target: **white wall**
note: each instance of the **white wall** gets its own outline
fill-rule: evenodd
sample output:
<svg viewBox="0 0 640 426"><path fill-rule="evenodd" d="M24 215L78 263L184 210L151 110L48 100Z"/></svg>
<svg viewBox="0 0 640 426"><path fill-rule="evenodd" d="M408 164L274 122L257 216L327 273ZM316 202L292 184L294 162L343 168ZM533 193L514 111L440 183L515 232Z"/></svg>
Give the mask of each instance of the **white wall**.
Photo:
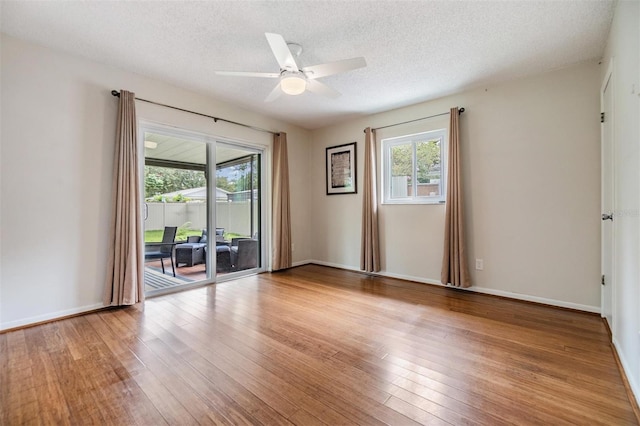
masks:
<svg viewBox="0 0 640 426"><path fill-rule="evenodd" d="M461 117L462 156L467 214L466 226L470 269L475 267L474 258L484 259L484 271L471 270L475 290L600 312L600 241L599 204L600 200L599 93L599 66L595 61L528 78L479 89L397 110L374 115L313 132L312 158L313 194L312 220L313 260L327 264L359 269L360 250L364 128L381 126L448 111L453 106L466 107L466 112ZM383 274L427 282L439 283L442 254L445 206L441 205L381 205L379 217ZM324 152L326 147L358 140L358 195L324 195ZM379 138L449 126L446 117L380 131Z"/></svg>
<svg viewBox="0 0 640 426"><path fill-rule="evenodd" d="M310 135L308 131L166 84L2 35L2 74L0 198L0 232L2 236L0 288L0 328L4 329L70 314L101 306L106 270L108 228L110 221L111 179L117 106L117 99L110 94L111 89L129 89L140 97L274 130L288 132L290 172L292 178L291 197L293 243L297 246L293 261L310 258L308 222L310 202L305 183ZM220 137L268 146L272 143L269 135L153 105L137 102L138 118L184 128ZM28 224L44 222L47 226L33 227Z"/></svg>
<svg viewBox="0 0 640 426"><path fill-rule="evenodd" d="M640 4L636 1L620 1L617 5L609 38L602 65L607 66L613 58L613 120L615 176L615 197L614 206L615 260L614 270L615 288L613 302L613 340L636 398L640 401L640 230L640 51ZM605 76L606 67L603 67L600 77L602 82Z"/></svg>

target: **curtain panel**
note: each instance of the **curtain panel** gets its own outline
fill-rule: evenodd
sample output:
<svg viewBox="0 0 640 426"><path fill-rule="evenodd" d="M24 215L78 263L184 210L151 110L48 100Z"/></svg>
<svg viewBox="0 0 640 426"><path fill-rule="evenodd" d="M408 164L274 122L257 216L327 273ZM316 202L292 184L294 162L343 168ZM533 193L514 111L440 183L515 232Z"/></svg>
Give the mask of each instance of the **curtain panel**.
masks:
<svg viewBox="0 0 640 426"><path fill-rule="evenodd" d="M381 270L380 261L379 236L378 228L377 195L376 168L376 143L373 130L370 127L365 130L365 142L364 183L362 213L361 254L361 262L360 269L369 272L377 272Z"/></svg>
<svg viewBox="0 0 640 426"><path fill-rule="evenodd" d="M287 134L282 132L279 134L274 135L273 146L273 196L272 200L273 208L273 246L272 271L289 268L292 266L290 205L289 186L288 153L287 155Z"/></svg>
<svg viewBox="0 0 640 426"><path fill-rule="evenodd" d="M466 243L464 231L464 210L459 128L459 112L457 107L450 110L449 144L448 159L448 172L446 202L445 235L441 280L442 284L450 284L457 287L471 287L471 281L466 258Z"/></svg>
<svg viewBox="0 0 640 426"><path fill-rule="evenodd" d="M139 172L137 137L137 124L134 93L123 90L120 93L117 121L112 196L112 220L109 241L109 252L107 276L103 300L106 306L132 305L144 300L143 266L142 227L140 212L140 191L138 182Z"/></svg>

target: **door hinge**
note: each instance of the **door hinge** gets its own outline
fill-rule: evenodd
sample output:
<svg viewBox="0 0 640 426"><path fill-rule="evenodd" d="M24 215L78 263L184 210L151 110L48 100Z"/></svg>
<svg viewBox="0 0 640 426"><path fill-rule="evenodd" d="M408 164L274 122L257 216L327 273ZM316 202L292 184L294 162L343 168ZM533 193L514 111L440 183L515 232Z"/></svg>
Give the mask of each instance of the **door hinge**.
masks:
<svg viewBox="0 0 640 426"><path fill-rule="evenodd" d="M605 276L604 273L601 277L601 285L603 285L604 287L605 283Z"/></svg>
<svg viewBox="0 0 640 426"><path fill-rule="evenodd" d="M601 112L600 117L600 122L603 123L605 122L605 112Z"/></svg>

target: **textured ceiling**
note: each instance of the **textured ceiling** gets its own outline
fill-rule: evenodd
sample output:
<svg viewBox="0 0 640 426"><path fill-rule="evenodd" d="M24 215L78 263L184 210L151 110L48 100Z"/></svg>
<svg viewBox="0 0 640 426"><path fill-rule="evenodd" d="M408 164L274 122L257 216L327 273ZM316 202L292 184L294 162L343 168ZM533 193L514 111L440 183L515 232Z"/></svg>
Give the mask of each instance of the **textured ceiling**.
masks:
<svg viewBox="0 0 640 426"><path fill-rule="evenodd" d="M602 56L613 13L613 1L449 1L375 2L277 1L259 2L193 1L171 2L111 2L1 1L1 31L7 34L171 83L310 129L318 128L356 116L379 112L428 100L473 87L542 72ZM217 76L215 70L278 72L279 68L265 39L264 32L281 33L286 40L301 44L304 49L298 64L304 66L360 56L366 57L368 67L319 80L342 93L336 100L308 93L297 96L283 96L272 103L263 102L278 80Z"/></svg>

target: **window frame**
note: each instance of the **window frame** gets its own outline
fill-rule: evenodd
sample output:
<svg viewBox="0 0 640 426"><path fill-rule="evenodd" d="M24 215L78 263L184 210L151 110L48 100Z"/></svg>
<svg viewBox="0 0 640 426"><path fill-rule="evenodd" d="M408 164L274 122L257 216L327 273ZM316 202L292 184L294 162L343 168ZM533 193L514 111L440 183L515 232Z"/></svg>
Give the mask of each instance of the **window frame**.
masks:
<svg viewBox="0 0 640 426"><path fill-rule="evenodd" d="M422 132L382 139L381 143L382 159L382 204L444 204L446 199L447 162L448 134L446 127ZM440 183L440 195L436 196L420 196L416 195L418 182L417 178L416 163L416 151L418 142L422 142L426 139L431 139L436 137L441 138L440 155L441 172ZM408 197L396 198L391 198L391 167L392 169L391 152L393 147L407 144L411 144L412 152L412 177L413 195Z"/></svg>

